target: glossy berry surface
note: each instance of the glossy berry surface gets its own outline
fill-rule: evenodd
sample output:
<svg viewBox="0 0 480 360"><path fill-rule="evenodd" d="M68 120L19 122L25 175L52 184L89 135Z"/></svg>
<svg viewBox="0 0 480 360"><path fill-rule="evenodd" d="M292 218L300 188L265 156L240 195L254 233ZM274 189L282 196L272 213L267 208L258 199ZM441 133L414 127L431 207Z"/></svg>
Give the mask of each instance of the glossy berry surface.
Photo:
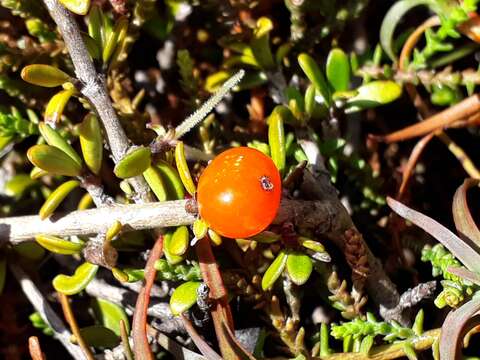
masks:
<svg viewBox="0 0 480 360"><path fill-rule="evenodd" d="M207 222L211 228L221 235L230 238L246 238L257 234L269 226L276 215L280 204L281 192L281 178L275 165L269 157L257 150L245 147L240 147L227 150L216 157L208 166L200 177L197 189L197 201L201 218Z"/></svg>

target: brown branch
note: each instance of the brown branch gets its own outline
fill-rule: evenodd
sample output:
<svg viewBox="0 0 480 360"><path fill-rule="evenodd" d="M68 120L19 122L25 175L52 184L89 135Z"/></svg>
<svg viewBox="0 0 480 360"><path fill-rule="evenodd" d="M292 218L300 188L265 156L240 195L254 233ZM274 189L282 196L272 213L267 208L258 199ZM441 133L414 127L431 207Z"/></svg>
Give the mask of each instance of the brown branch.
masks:
<svg viewBox="0 0 480 360"><path fill-rule="evenodd" d="M88 51L84 43L80 30L76 21L72 14L67 10L56 0L43 0L44 3L62 35L75 69L75 73L78 79L82 84L81 93L88 99L95 109L104 127L109 146L115 163L119 162L127 152L129 145L128 139L121 125L108 94L104 76L97 73ZM150 200L150 193L149 188L143 177L139 176L131 179L130 181L138 196L144 201Z"/></svg>

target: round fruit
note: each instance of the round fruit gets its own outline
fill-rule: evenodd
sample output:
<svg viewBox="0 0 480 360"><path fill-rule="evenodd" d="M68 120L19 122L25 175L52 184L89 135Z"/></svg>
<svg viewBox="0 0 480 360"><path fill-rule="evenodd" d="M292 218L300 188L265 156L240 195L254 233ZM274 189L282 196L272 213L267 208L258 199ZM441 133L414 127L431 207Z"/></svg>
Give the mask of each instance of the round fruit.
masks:
<svg viewBox="0 0 480 360"><path fill-rule="evenodd" d="M221 235L231 238L246 238L257 234L269 226L275 217L280 204L281 192L281 180L279 172L271 159L258 150L246 147L240 147L227 150L216 157L208 166L200 177L197 190L197 199L200 215L209 225L215 231Z"/></svg>

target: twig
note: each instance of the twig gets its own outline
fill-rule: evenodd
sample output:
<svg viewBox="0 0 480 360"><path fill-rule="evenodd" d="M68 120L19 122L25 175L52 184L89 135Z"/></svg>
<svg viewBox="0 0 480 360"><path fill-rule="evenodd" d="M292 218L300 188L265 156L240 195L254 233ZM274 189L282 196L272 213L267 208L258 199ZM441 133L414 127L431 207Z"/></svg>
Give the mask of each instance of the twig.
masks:
<svg viewBox="0 0 480 360"><path fill-rule="evenodd" d="M154 203L143 204L119 205L71 212L66 214L55 214L48 219L42 221L38 216L27 216L6 218L0 219L0 240L6 240L14 244L31 239L38 234L56 234L61 236L78 235L87 235L96 234L106 230L108 226L107 219L115 219L124 225L124 231L193 224L196 216L185 209L190 205L187 200Z"/></svg>
<svg viewBox="0 0 480 360"><path fill-rule="evenodd" d="M42 318L54 331L54 335L63 345L75 360L84 360L84 355L80 347L71 343L70 339L71 335L58 315L54 311L48 303L43 295L33 282L23 270L19 266L12 262L9 262L9 266L12 273L19 283L24 293L36 311L39 312Z"/></svg>
<svg viewBox="0 0 480 360"><path fill-rule="evenodd" d="M110 149L115 163L119 162L127 152L129 145L128 139L123 129L107 92L105 80L104 76L97 73L88 51L83 41L80 30L72 14L67 10L56 0L43 0L43 2L48 9L51 16L57 25L67 47L75 69L75 73L78 79L82 84L81 93L91 102L99 116L103 124ZM148 185L142 177L135 177L130 181L138 196L144 201L150 200Z"/></svg>
<svg viewBox="0 0 480 360"><path fill-rule="evenodd" d="M41 349L40 343L38 337L34 336L30 336L28 340L29 350L30 355L32 359L33 360L46 360L46 359Z"/></svg>
<svg viewBox="0 0 480 360"><path fill-rule="evenodd" d="M89 360L94 360L94 357L89 345L83 338L80 332L80 328L79 328L71 307L70 305L68 296L62 293L57 292L60 300L65 318L71 329L71 330L75 337L77 342L83 351L85 357Z"/></svg>

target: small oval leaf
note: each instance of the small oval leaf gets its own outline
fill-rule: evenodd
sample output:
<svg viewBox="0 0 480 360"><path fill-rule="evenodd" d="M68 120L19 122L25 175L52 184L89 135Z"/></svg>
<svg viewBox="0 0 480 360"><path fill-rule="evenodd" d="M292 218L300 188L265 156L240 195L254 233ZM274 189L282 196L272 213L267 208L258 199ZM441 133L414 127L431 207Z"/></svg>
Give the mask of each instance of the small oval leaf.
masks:
<svg viewBox="0 0 480 360"><path fill-rule="evenodd" d="M187 226L179 226L174 232L171 240L169 244L169 251L171 254L180 256L184 254L187 250L189 245L189 234Z"/></svg>
<svg viewBox="0 0 480 360"><path fill-rule="evenodd" d="M50 125L43 123L39 123L39 130L42 135L48 144L48 145L53 146L61 150L66 154L72 158L78 165L82 166L82 161L80 157L70 144L54 129Z"/></svg>
<svg viewBox="0 0 480 360"><path fill-rule="evenodd" d="M88 114L78 128L79 132L79 136L83 157L88 167L94 174L98 175L101 168L103 157L103 141L100 124L97 117L92 114Z"/></svg>
<svg viewBox="0 0 480 360"><path fill-rule="evenodd" d="M66 8L72 12L78 15L86 15L88 12L90 5L90 0L59 0L60 3Z"/></svg>
<svg viewBox="0 0 480 360"><path fill-rule="evenodd" d="M106 41L103 50L102 57L103 63L107 64L118 45L122 41L125 36L128 29L128 22L127 18L123 17L117 21L113 30Z"/></svg>
<svg viewBox="0 0 480 360"><path fill-rule="evenodd" d="M165 257L167 260L169 264L174 265L179 263L183 261L185 257L178 255L176 255L170 252L170 248L172 247L172 242L173 234L169 232L169 233L165 234L164 239L164 249Z"/></svg>
<svg viewBox="0 0 480 360"><path fill-rule="evenodd" d="M115 175L119 178L124 179L140 175L150 166L151 162L151 152L149 148L143 147L138 147L131 151L122 158L117 164L114 169Z"/></svg>
<svg viewBox="0 0 480 360"><path fill-rule="evenodd" d="M182 182L185 188L189 193L189 194L193 196L196 190L196 188L191 176L185 156L184 145L182 141L178 141L175 150L175 162Z"/></svg>
<svg viewBox="0 0 480 360"><path fill-rule="evenodd" d="M111 330L119 337L121 333L120 328L120 320L124 321L127 332L129 332L129 326L130 328L128 317L122 307L116 304L106 300L100 298L96 298L93 307L96 316L104 326Z"/></svg>
<svg viewBox="0 0 480 360"><path fill-rule="evenodd" d="M37 167L52 174L70 176L79 176L81 173L81 166L76 163L71 157L61 150L52 146L42 144L32 146L27 152L27 156L31 163Z"/></svg>
<svg viewBox="0 0 480 360"><path fill-rule="evenodd" d="M165 186L164 181L158 168L154 166L151 166L143 172L143 176L151 189L159 201L167 201L167 191Z"/></svg>
<svg viewBox="0 0 480 360"><path fill-rule="evenodd" d="M173 315L179 315L188 310L192 306L196 303L197 299L197 291L201 283L199 282L194 282L190 281L183 284L176 288L173 293L170 299L170 308Z"/></svg>
<svg viewBox="0 0 480 360"><path fill-rule="evenodd" d="M328 56L326 66L326 72L327 78L330 84L331 84L335 91L347 91L349 87L350 79L350 66L348 57L343 50L337 48L331 50Z"/></svg>
<svg viewBox="0 0 480 360"><path fill-rule="evenodd" d="M46 123L54 124L59 122L62 115L67 104L70 99L76 92L75 88L65 89L60 91L53 96L49 101L47 105L45 110L44 119Z"/></svg>
<svg viewBox="0 0 480 360"><path fill-rule="evenodd" d="M21 72L21 76L23 80L29 83L40 86L47 87L54 87L59 86L66 82L70 81L70 76L64 72L53 66L42 64L33 64L24 67Z"/></svg>
<svg viewBox="0 0 480 360"><path fill-rule="evenodd" d="M200 219L196 219L193 224L193 232L197 240L199 240L205 237L207 233L208 229L208 225L204 220Z"/></svg>
<svg viewBox="0 0 480 360"><path fill-rule="evenodd" d="M275 282L279 278L283 271L286 265L287 259L287 253L282 250L268 268L263 276L262 281L262 289L265 291L271 289Z"/></svg>
<svg viewBox="0 0 480 360"><path fill-rule="evenodd" d="M213 230L212 229L208 229L208 234L211 241L214 245L218 246L222 244L222 240L223 241L221 236Z"/></svg>
<svg viewBox="0 0 480 360"><path fill-rule="evenodd" d="M358 94L347 101L347 106L351 108L360 109L369 108L389 103L397 99L402 94L402 87L393 81L387 80L380 80L376 81L373 81L361 86L357 90Z"/></svg>
<svg viewBox="0 0 480 360"><path fill-rule="evenodd" d="M174 169L171 165L164 161L160 161L155 165L160 172L165 183L169 197L168 200L174 200L183 199L185 195L184 188L182 182L178 173L176 169Z"/></svg>
<svg viewBox="0 0 480 360"><path fill-rule="evenodd" d="M36 181L26 174L17 174L5 183L5 187L4 189L5 195L12 197L19 198L30 188L37 183Z"/></svg>
<svg viewBox="0 0 480 360"><path fill-rule="evenodd" d="M80 182L76 180L71 180L62 184L55 189L49 196L44 203L39 211L39 217L43 220L52 214L61 203L66 197L71 192L80 185Z"/></svg>
<svg viewBox="0 0 480 360"><path fill-rule="evenodd" d="M54 278L52 283L55 290L66 295L74 295L85 289L88 284L95 276L100 266L85 262L76 269L74 274L70 276L62 274L58 275Z"/></svg>
<svg viewBox="0 0 480 360"><path fill-rule="evenodd" d="M77 243L65 240L56 236L40 234L35 237L36 242L49 251L54 253L66 255L71 255L80 253L84 247L84 242L79 242Z"/></svg>
<svg viewBox="0 0 480 360"><path fill-rule="evenodd" d="M307 255L300 253L292 253L288 255L286 264L286 268L289 276L293 283L297 285L303 285L309 278L312 272L313 266L312 261Z"/></svg>

